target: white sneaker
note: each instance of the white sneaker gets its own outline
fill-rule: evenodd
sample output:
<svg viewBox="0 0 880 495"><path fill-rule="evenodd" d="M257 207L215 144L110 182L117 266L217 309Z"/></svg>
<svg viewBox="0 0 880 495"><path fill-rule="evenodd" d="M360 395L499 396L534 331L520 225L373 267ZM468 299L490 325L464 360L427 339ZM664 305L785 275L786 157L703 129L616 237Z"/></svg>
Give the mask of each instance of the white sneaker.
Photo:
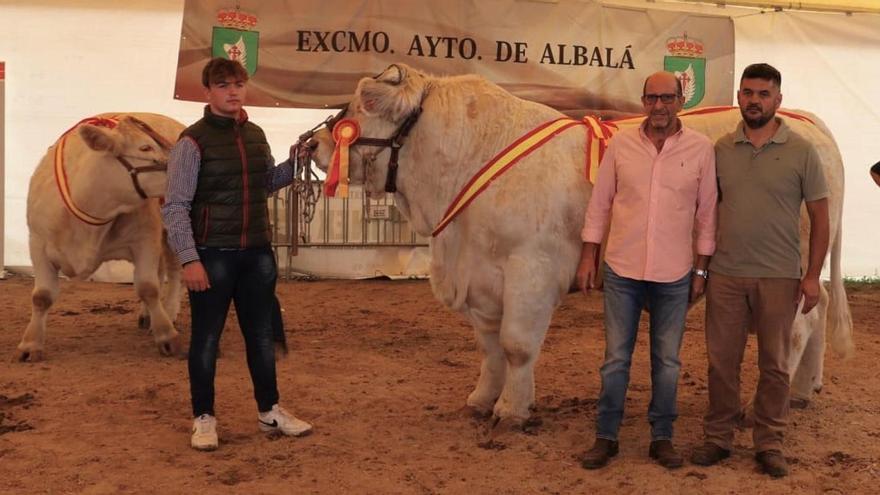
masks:
<svg viewBox="0 0 880 495"><path fill-rule="evenodd" d="M304 436L310 433L312 429L312 425L295 417L276 403L269 412L259 413L258 417L259 427L262 431L267 432L279 431L285 435L294 436Z"/></svg>
<svg viewBox="0 0 880 495"><path fill-rule="evenodd" d="M218 448L218 436L216 430L216 418L208 414L203 414L194 419L191 440L191 447L197 450L207 451L211 451Z"/></svg>

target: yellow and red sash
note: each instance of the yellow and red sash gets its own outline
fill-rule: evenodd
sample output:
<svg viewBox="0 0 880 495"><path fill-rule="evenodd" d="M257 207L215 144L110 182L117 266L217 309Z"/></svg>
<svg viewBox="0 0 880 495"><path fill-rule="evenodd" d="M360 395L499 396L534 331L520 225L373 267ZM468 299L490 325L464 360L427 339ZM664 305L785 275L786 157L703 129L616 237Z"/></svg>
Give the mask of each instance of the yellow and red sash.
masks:
<svg viewBox="0 0 880 495"><path fill-rule="evenodd" d="M112 129L116 127L119 121L117 117L91 117L82 120L68 130L61 136L56 144L55 152L54 173L59 192L64 203L70 213L80 220L90 225L101 226L110 223L113 219L102 219L89 214L78 208L74 202L68 184L68 180L64 165L64 149L68 135L81 125L88 124Z"/></svg>
<svg viewBox="0 0 880 495"><path fill-rule="evenodd" d="M462 189L447 209L443 217L432 233L435 238L448 224L500 175L509 169L520 160L563 131L575 125L582 125L582 122L563 117L543 124L522 136L496 155L479 171L472 178Z"/></svg>
<svg viewBox="0 0 880 495"><path fill-rule="evenodd" d="M586 144L585 178L595 185L599 166L610 140L620 128L620 124L636 121L641 122L646 117L642 116L607 121L603 121L593 116L587 116L581 121L563 117L543 124L524 135L499 153L474 175L458 194L447 209L443 217L432 232L434 238L481 193L498 177L523 158L563 131L575 125L583 125L587 127ZM734 106L715 106L701 108L679 114L679 117L691 115L700 115L730 111L739 108ZM779 114L795 119L814 124L813 120L803 115L788 111L776 110Z"/></svg>
<svg viewBox="0 0 880 495"><path fill-rule="evenodd" d="M587 126L586 161L585 167L586 177L591 184L595 184L597 177L599 164L600 164L611 138L619 129L618 125L613 121L603 121L596 117L590 116L583 117L583 123Z"/></svg>

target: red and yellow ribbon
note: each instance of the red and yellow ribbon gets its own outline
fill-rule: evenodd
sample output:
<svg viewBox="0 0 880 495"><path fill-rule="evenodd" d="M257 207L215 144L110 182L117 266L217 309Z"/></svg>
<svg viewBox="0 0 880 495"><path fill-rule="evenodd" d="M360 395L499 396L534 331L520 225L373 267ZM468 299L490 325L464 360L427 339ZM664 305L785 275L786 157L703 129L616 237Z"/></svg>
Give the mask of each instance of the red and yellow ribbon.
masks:
<svg viewBox="0 0 880 495"><path fill-rule="evenodd" d="M325 196L331 197L336 196L347 199L349 190L349 150L351 145L360 136L360 129L358 123L352 119L342 119L334 125L332 134L336 144L331 159L331 163L327 178L324 185Z"/></svg>
<svg viewBox="0 0 880 495"><path fill-rule="evenodd" d="M463 188L447 209L445 214L432 233L435 237L495 179L523 158L552 138L570 127L581 124L581 122L568 118L560 118L541 125L518 139L491 159Z"/></svg>
<svg viewBox="0 0 880 495"><path fill-rule="evenodd" d="M68 185L68 180L64 164L64 150L68 135L81 125L88 124L112 129L116 127L119 121L117 118L92 117L84 119L69 129L64 133L56 144L55 151L54 170L56 182L62 199L69 212L77 218L87 224L97 226L101 226L110 223L113 219L102 219L91 215L78 208L74 202L73 198Z"/></svg>
<svg viewBox="0 0 880 495"><path fill-rule="evenodd" d="M585 175L591 184L595 184L600 164L610 140L620 127L642 122L645 117L640 116L609 121L603 121L595 117L587 116L581 121L563 117L543 124L524 135L500 152L478 171L456 196L433 231L431 236L435 237L481 193L498 177L523 158L563 131L575 125L583 125L587 127L586 144ZM739 107L727 106L703 107L683 113L678 116L710 114L734 110ZM812 120L806 116L788 111L777 110L778 114L814 124ZM337 137L337 148L340 140Z"/></svg>
<svg viewBox="0 0 880 495"><path fill-rule="evenodd" d="M600 164L611 138L619 129L617 125L612 121L605 122L594 116L587 116L583 118L583 122L587 127L586 163L585 168L586 177L591 184L595 184L597 177L599 164Z"/></svg>

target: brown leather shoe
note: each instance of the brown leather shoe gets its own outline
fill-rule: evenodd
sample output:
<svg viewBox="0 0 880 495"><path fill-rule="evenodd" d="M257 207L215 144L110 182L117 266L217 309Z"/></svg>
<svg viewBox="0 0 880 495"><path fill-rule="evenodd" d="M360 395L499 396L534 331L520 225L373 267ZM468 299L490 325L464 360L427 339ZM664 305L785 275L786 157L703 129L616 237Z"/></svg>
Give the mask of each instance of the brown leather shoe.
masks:
<svg viewBox="0 0 880 495"><path fill-rule="evenodd" d="M584 469L597 469L606 465L611 458L618 454L619 447L618 442L602 438L597 438L592 448L584 454L581 464Z"/></svg>
<svg viewBox="0 0 880 495"><path fill-rule="evenodd" d="M649 448L649 457L656 460L658 464L669 469L673 469L681 467L684 461L682 457L675 449L671 441L672 440L665 439L661 440L652 441Z"/></svg>
<svg viewBox="0 0 880 495"><path fill-rule="evenodd" d="M695 448L690 459L693 464L704 466L711 466L730 456L730 451L710 442L706 442L701 446Z"/></svg>
<svg viewBox="0 0 880 495"><path fill-rule="evenodd" d="M761 466L764 472L774 478L779 478L787 476L788 472L788 464L781 451L773 449L759 452L754 456Z"/></svg>

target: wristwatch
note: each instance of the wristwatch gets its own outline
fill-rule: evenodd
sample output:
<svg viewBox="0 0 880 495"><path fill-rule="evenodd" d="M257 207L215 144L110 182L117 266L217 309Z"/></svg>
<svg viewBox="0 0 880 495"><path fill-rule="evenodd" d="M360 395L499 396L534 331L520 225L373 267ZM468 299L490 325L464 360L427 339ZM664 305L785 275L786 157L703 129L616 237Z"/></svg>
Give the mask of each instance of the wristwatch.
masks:
<svg viewBox="0 0 880 495"><path fill-rule="evenodd" d="M698 268L695 268L693 271L694 274L703 278L703 279L707 279L709 274L710 273L706 270Z"/></svg>

